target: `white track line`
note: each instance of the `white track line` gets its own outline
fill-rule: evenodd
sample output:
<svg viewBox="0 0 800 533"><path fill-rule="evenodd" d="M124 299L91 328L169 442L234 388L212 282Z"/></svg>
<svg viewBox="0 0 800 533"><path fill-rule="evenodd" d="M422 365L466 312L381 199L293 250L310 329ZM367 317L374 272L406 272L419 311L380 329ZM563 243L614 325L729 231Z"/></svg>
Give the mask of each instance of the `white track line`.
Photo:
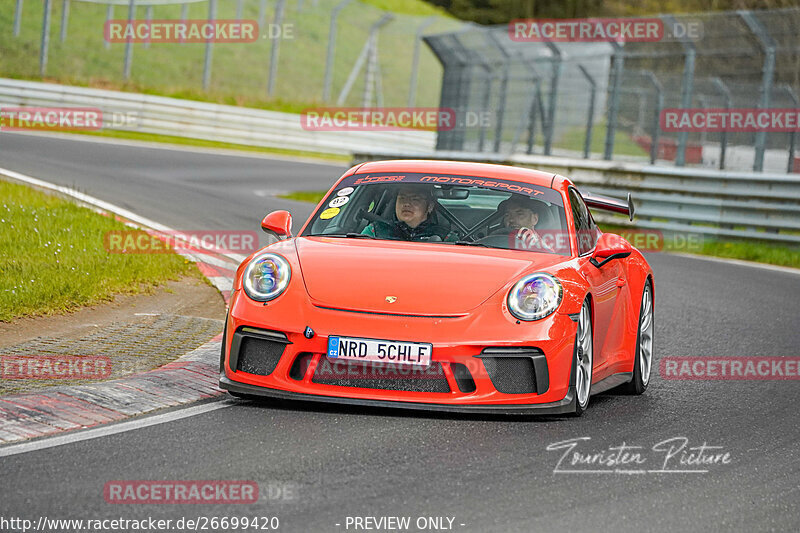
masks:
<svg viewBox="0 0 800 533"><path fill-rule="evenodd" d="M6 457L54 447L103 437L144 428L174 421L202 414L235 405L235 401L223 400L185 408L158 415L145 417L87 430L72 432L63 435L48 437L38 440L0 447L0 457Z"/></svg>

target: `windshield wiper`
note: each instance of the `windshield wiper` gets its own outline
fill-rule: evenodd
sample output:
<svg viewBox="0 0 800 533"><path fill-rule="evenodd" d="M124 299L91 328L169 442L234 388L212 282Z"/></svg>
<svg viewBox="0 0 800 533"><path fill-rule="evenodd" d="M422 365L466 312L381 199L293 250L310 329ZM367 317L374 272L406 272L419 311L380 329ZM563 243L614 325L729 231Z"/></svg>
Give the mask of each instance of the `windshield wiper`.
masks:
<svg viewBox="0 0 800 533"><path fill-rule="evenodd" d="M482 247L493 248L493 246L490 246L486 244L473 241L467 241L459 240L451 243L456 245L471 246L477 246Z"/></svg>
<svg viewBox="0 0 800 533"><path fill-rule="evenodd" d="M321 234L312 234L308 236L336 237L355 238L359 238L376 239L376 237L371 235L352 232L346 233Z"/></svg>

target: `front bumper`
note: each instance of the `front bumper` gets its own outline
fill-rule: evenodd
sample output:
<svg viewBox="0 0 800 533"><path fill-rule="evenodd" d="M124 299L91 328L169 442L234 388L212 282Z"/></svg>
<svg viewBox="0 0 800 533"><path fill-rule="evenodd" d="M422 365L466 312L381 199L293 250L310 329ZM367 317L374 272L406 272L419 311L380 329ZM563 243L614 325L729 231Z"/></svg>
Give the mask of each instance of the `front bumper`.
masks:
<svg viewBox="0 0 800 533"><path fill-rule="evenodd" d="M540 321L520 324L499 312L478 312L458 317L399 317L322 308L313 305L306 298L288 299L265 306L253 302L237 290L231 300L221 368L220 387L237 393L291 399L403 408L479 413L526 413L561 414L574 411L574 392L572 386L573 347L577 324L566 314L556 313ZM352 381L346 386L334 379L319 379L318 369L334 361L325 357L328 339L332 335L433 343L433 362L438 366L440 386L430 387L431 380L406 389L379 387ZM270 365L242 364L241 356L243 331L269 331L284 336L277 359ZM521 350L528 355L534 370L529 391L509 390L496 385L497 358L518 357ZM464 388L458 374L465 368L469 369L471 388ZM311 339L303 335L309 325L315 331Z"/></svg>
<svg viewBox="0 0 800 533"><path fill-rule="evenodd" d="M232 381L222 374L219 380L220 387L231 392L240 394L285 400L319 402L367 407L390 408L470 414L517 415L558 415L575 413L575 388L570 386L564 399L552 403L521 405L491 405L473 404L463 405L366 399L335 396L326 396L271 389Z"/></svg>

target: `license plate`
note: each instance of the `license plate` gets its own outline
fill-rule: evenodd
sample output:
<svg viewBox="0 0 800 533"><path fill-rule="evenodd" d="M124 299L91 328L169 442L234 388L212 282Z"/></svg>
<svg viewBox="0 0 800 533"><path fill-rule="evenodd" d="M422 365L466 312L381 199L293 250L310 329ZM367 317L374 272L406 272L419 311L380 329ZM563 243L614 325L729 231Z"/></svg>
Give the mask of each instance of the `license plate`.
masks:
<svg viewBox="0 0 800 533"><path fill-rule="evenodd" d="M331 336L328 341L327 357L340 359L398 364L428 367L431 361L432 344L368 339Z"/></svg>

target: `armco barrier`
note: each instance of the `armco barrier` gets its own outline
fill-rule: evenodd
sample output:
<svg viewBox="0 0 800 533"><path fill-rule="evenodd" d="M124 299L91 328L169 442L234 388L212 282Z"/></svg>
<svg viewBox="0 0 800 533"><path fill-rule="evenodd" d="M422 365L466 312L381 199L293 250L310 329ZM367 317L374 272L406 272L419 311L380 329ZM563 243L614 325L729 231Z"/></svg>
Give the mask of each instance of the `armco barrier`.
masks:
<svg viewBox="0 0 800 533"><path fill-rule="evenodd" d="M308 131L301 128L300 115L295 114L223 105L148 95L0 78L0 106L59 107L90 107L102 109L104 117L104 129L119 130L199 139L238 144L335 154L350 154L354 150L389 150L393 152L433 150L436 132L419 131ZM113 124L114 116L134 118L135 124Z"/></svg>
<svg viewBox="0 0 800 533"><path fill-rule="evenodd" d="M372 160L413 158L488 162L534 168L569 177L584 191L624 198L627 191L632 193L636 209L635 225L640 227L721 237L756 239L795 244L800 243L800 175L723 171L660 166L650 166L628 163L529 155L491 156L458 152L421 152L417 154L402 154L395 152L354 151L354 163ZM627 219L600 215L596 219L625 226Z"/></svg>
<svg viewBox="0 0 800 533"><path fill-rule="evenodd" d="M94 107L102 109L107 122L116 114L130 113L138 119L134 131L249 145L339 154L353 154L356 161L393 158L426 158L483 161L533 167L568 176L585 190L623 197L629 190L634 196L639 227L726 237L758 239L789 243L800 243L800 175L757 173L645 165L615 161L602 161L519 154L510 156L434 151L435 133L424 131L308 131L301 128L299 115L138 94L5 79L0 79L0 106L77 107ZM118 126L117 129L132 131L130 127ZM623 223L618 217L608 221Z"/></svg>

